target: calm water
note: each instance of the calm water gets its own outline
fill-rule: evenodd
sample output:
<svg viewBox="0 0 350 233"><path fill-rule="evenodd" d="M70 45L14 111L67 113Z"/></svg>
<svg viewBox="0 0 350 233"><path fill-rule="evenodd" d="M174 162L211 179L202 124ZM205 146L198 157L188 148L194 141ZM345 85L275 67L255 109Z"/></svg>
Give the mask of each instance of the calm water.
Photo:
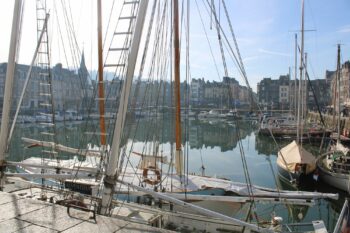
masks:
<svg viewBox="0 0 350 233"><path fill-rule="evenodd" d="M246 161L250 180L253 184L271 188L285 188L277 178L276 157L277 147L270 138L258 136L256 131L257 127L254 123L242 121L238 123L190 120L187 124L183 123L182 135L185 155L188 159L186 166L191 173L201 174L201 167L205 166L205 175L211 176L222 177L235 181L246 182L244 172L242 158ZM131 151L151 153L155 147L151 142L158 141L158 150L162 151L163 155L170 155L171 145L174 140L174 128L170 117L161 118L128 120L124 134L123 144L127 155ZM344 199L343 193L339 201L316 201L313 206L295 206L279 204L256 204L259 221L270 220L273 212L283 217L284 222L295 222L304 221L308 222L318 219L322 219L330 231L335 226L337 217L341 209ZM77 148L86 148L87 143L98 143L99 137L86 132L91 132L98 128L97 121L90 124L83 122L75 122L73 123L59 123L56 130L58 135L56 140L60 143ZM10 148L10 160L19 161L28 157L41 155L41 148L33 148L29 149L24 147L20 137L28 137L38 139L46 139L41 133L46 130L38 124L23 124L17 126ZM237 212L224 210L221 212L246 219L246 212L250 208L248 204ZM340 192L321 183L317 188L319 191ZM109 133L109 142L112 134L113 123L107 126ZM60 154L64 158L69 158L69 154ZM131 163L136 163L135 159L130 158ZM289 142L279 142L281 146ZM240 152L240 142L244 152ZM316 151L316 147L309 147Z"/></svg>

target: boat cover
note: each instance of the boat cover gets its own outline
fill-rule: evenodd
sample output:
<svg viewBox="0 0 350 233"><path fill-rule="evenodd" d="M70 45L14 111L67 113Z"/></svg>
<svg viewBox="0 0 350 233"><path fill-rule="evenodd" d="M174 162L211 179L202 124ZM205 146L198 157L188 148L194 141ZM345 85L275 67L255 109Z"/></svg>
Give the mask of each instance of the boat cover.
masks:
<svg viewBox="0 0 350 233"><path fill-rule="evenodd" d="M314 170L315 170L316 166L316 157L301 146L294 141L289 144L281 149L278 153L277 164L281 167L287 170L287 169L291 172L295 172L295 167L299 164L306 164L307 166L306 174L308 174Z"/></svg>

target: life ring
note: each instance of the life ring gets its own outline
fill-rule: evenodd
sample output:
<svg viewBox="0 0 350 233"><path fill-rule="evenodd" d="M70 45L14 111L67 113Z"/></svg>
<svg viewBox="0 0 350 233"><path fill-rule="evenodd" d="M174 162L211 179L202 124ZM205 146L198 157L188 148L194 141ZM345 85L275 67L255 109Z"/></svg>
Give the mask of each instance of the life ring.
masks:
<svg viewBox="0 0 350 233"><path fill-rule="evenodd" d="M161 175L159 170L154 167L147 167L149 168L144 168L143 170L143 174L144 182L146 182L147 184L154 185L158 185L156 184L160 183L161 179ZM154 171L155 175L156 175L156 179L152 179L148 178L148 171L150 170Z"/></svg>

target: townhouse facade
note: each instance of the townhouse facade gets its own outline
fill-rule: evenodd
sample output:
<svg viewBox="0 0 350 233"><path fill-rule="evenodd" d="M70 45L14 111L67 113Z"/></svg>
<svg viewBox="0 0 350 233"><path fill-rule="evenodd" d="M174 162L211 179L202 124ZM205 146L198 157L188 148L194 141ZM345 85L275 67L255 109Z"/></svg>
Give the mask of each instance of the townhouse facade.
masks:
<svg viewBox="0 0 350 233"><path fill-rule="evenodd" d="M190 99L191 105L196 106L214 106L218 108L231 108L238 107L244 105L249 105L251 101L252 90L244 86L241 86L238 81L234 78L228 77L223 77L222 82L212 81L204 81L204 79L192 79L190 86L191 91L190 94Z"/></svg>
<svg viewBox="0 0 350 233"><path fill-rule="evenodd" d="M62 67L62 64L58 63L54 67L50 69L51 80L51 84L45 82L41 74L43 71L38 67L33 67L30 79L27 86L21 107L21 111L26 114L33 114L38 111L45 111L43 104L44 103L43 96L43 87L50 85L53 99L54 107L56 111L62 111L70 109L77 111L81 111L84 103L92 93L91 85L89 82L87 68L86 70L84 55L82 58L78 71L70 70ZM27 74L30 67L27 65L16 64L14 85L12 102L13 102L12 106L14 109L17 105L22 92ZM6 75L7 63L2 63L0 66L0 93L4 93L4 88ZM0 100L1 106L3 102L3 94L1 94Z"/></svg>

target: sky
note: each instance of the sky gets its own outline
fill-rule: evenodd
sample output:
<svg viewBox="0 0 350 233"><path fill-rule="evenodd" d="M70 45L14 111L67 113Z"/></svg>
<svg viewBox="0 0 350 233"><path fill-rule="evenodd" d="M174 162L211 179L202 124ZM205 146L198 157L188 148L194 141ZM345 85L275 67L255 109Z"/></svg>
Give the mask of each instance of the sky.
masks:
<svg viewBox="0 0 350 233"><path fill-rule="evenodd" d="M225 0L250 85L255 91L258 82L265 77L277 78L281 75L287 74L291 67L292 77L294 76L294 36L298 32L298 41L300 45L301 11L301 0ZM305 30L305 51L308 55L308 70L312 79L323 78L326 70L335 70L336 66L337 43L342 44L342 63L350 59L350 18L348 14L350 7L350 0L305 0ZM65 5L71 18L72 26L76 36L76 47L79 54L84 50L88 70L97 70L97 64L96 47L97 43L96 28L96 0L65 0L59 1L47 0L50 11L49 35L60 39L51 39L51 55L52 64L61 63L66 67L76 67L79 62L79 56L75 60L70 58L69 53L73 53L68 43L63 47L63 40L68 36L61 28L62 37L59 31L58 22L62 28L66 25L62 11L62 6ZM215 28L210 29L211 19L202 4L208 0L191 0L190 5L190 55L191 78L203 78L210 81L220 81L225 74ZM35 0L25 0L20 51L18 63L30 64L36 44L36 27ZM0 27L1 33L0 42L0 62L7 62L14 1L0 0ZM225 49L228 75L235 78L244 86L243 80L232 60ZM220 10L220 21L225 29L228 37L232 39L222 6L219 0L214 0L217 10ZM105 31L113 1L109 0L103 0L103 22ZM119 13L120 6L115 2L113 15L115 19ZM212 54L206 37L206 33L211 44ZM180 55L184 58L184 46ZM201 21L199 11L204 23L204 28ZM182 70L185 65L182 61ZM218 69L214 67L216 62ZM152 2L150 0L149 9Z"/></svg>

